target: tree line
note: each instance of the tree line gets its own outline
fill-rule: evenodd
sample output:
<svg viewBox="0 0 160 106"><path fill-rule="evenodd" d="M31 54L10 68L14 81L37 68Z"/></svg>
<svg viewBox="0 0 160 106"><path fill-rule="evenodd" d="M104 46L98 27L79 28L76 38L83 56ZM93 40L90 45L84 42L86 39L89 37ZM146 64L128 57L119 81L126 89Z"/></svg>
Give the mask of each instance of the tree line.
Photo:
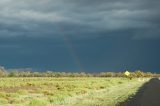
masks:
<svg viewBox="0 0 160 106"><path fill-rule="evenodd" d="M0 77L127 77L124 73L126 71L122 72L104 72L94 73L78 72L55 72L51 71L41 72L25 71L19 71L15 70L9 71L5 70L5 68L1 66L0 67ZM140 70L137 70L133 72L130 72L130 76L128 77L133 78L146 77L160 77L160 74L148 72L144 72Z"/></svg>

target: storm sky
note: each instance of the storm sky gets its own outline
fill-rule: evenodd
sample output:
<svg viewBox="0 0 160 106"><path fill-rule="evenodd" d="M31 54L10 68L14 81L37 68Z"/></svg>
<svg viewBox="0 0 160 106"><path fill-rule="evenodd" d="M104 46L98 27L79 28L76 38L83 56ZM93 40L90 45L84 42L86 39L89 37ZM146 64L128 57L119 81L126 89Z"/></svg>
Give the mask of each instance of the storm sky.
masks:
<svg viewBox="0 0 160 106"><path fill-rule="evenodd" d="M32 68L38 70L43 70L66 71L77 72L82 71L89 72L112 71L135 70L139 69L145 71L160 72L160 6L160 0L0 0L0 65L9 68Z"/></svg>

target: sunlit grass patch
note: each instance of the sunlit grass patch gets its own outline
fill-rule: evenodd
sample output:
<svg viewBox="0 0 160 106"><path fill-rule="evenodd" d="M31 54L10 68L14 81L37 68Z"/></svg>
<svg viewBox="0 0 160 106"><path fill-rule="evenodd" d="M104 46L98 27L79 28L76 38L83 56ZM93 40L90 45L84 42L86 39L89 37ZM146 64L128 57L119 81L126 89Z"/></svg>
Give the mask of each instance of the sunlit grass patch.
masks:
<svg viewBox="0 0 160 106"><path fill-rule="evenodd" d="M48 103L47 100L43 99L35 98L34 100L33 98L27 106L47 106Z"/></svg>
<svg viewBox="0 0 160 106"><path fill-rule="evenodd" d="M95 104L97 104L97 106L103 102L104 100L102 97L107 93L119 89L119 86L123 86L128 85L129 81L131 83L136 83L138 79L129 80L125 78L91 78L93 77L88 78L82 77L84 78L54 78L40 77L38 78L3 78L0 82L0 99L2 98L1 103L3 106L11 104L17 106L42 106L40 105L47 106L57 106L61 105L68 106L72 105L75 106L74 104L79 103L79 101L87 101L85 102L80 102L82 106L82 104L89 106ZM116 94L112 93L114 94L110 96L111 100L109 99L110 98L106 99L111 101L115 100ZM99 95L100 92L103 95ZM140 82L138 83L142 83L144 82Z"/></svg>
<svg viewBox="0 0 160 106"><path fill-rule="evenodd" d="M4 98L0 98L0 105L4 104L8 104L8 100Z"/></svg>

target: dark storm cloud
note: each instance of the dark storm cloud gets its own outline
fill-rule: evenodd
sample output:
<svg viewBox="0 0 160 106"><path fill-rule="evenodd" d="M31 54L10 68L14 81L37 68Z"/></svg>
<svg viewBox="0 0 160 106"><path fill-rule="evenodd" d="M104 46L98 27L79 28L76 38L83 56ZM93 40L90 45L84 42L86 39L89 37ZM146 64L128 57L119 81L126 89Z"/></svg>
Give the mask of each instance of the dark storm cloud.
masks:
<svg viewBox="0 0 160 106"><path fill-rule="evenodd" d="M114 1L108 0L81 0L77 1L73 0L38 0L40 1L34 0L26 0L28 1L20 0L0 0L0 36L5 37L10 36L8 37L21 36L28 36L33 37L46 36L55 37L63 33L63 34L70 35L76 38L79 37L97 36L101 35L101 32L106 32L124 30L128 30L132 29L132 32L126 34L130 35L133 31L135 35L134 38L155 38L159 37L160 20L159 7L160 1L156 0L121 0L123 1L115 0Z"/></svg>

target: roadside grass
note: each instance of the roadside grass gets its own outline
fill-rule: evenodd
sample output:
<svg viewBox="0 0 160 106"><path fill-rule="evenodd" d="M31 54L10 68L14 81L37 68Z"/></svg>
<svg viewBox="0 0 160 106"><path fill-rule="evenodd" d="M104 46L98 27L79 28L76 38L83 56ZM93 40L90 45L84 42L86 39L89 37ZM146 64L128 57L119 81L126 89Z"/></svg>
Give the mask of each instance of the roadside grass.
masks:
<svg viewBox="0 0 160 106"><path fill-rule="evenodd" d="M93 92L79 100L76 104L70 105L68 106L117 106L118 104L119 103L128 99L130 96L135 94L138 89L138 88L142 86L142 82L133 82L130 84L124 84L112 87L111 87L108 89L106 89L101 92L94 92L93 94Z"/></svg>

